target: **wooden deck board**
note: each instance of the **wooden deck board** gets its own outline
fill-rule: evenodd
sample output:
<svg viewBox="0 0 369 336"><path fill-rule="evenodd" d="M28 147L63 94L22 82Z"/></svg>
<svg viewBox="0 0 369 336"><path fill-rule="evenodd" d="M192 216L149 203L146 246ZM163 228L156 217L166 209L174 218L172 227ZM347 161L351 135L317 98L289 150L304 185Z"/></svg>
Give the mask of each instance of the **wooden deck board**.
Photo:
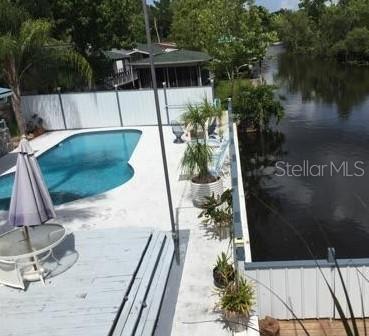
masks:
<svg viewBox="0 0 369 336"><path fill-rule="evenodd" d="M40 282L32 283L25 292L7 287L0 287L0 334L6 336L38 335L42 336L51 335L90 335L107 335L121 303L128 286L151 232L142 230L136 232L131 230L123 229L108 229L92 231L79 231L74 233L72 239L79 257L75 264L64 272L47 280L44 288ZM64 254L60 247L55 254Z"/></svg>
<svg viewBox="0 0 369 336"><path fill-rule="evenodd" d="M153 284L151 288L147 298L146 297L147 306L144 308L137 328L136 335L151 335L155 325L157 319L161 304L163 296L163 292L165 289L174 254L174 246L170 240L168 240L164 251L161 265L153 280Z"/></svg>
<svg viewBox="0 0 369 336"><path fill-rule="evenodd" d="M310 320L304 320L302 321L305 327L311 336L347 336L347 335L340 320L316 319ZM306 336L306 334L301 327L298 322L293 320L288 321L279 321L280 327L280 336ZM364 335L364 325L362 319L357 319L357 323L360 335ZM369 319L366 319L367 330L369 331Z"/></svg>
<svg viewBox="0 0 369 336"><path fill-rule="evenodd" d="M142 261L142 265L138 271L136 278L134 282L130 291L129 296L124 306L113 334L113 336L118 336L122 335L124 329L131 311L134 306L136 296L140 288L143 278L144 280L145 273L149 273L148 266L150 263L151 258L156 256L156 253L161 245L163 237L163 235L154 235L151 243L145 255L145 257Z"/></svg>

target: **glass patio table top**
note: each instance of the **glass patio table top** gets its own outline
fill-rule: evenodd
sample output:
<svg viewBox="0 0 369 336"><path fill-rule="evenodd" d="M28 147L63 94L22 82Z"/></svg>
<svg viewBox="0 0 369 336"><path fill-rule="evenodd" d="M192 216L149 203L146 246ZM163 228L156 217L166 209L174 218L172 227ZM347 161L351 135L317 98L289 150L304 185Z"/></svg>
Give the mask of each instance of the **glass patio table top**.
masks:
<svg viewBox="0 0 369 336"><path fill-rule="evenodd" d="M57 224L44 224L36 226L28 227L28 229L30 240L27 239L23 228L17 228L0 235L0 260L15 261L39 255L49 251L60 243L65 238L66 232L65 228L61 225Z"/></svg>

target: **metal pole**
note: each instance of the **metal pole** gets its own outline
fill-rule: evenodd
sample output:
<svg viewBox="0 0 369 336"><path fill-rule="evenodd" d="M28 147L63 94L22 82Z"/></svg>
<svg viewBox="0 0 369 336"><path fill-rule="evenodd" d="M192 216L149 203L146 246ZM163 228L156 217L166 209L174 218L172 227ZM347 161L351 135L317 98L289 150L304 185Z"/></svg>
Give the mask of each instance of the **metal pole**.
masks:
<svg viewBox="0 0 369 336"><path fill-rule="evenodd" d="M170 216L172 235L176 240L176 231L172 200L171 193L169 177L166 155L165 148L163 131L160 110L159 98L158 94L155 70L153 56L151 40L149 21L148 13L147 9L146 0L142 0L143 10L145 22L145 26L147 42L149 47L149 53L151 73L153 87L157 118L160 141L162 156L164 171L166 187L168 202Z"/></svg>
<svg viewBox="0 0 369 336"><path fill-rule="evenodd" d="M123 126L123 121L122 116L120 103L119 99L118 90L118 85L116 84L114 85L115 89L116 97L118 108L119 114L120 124L122 128Z"/></svg>
<svg viewBox="0 0 369 336"><path fill-rule="evenodd" d="M167 92L166 88L167 90L166 82L161 83L163 84L164 99L165 103L165 107L167 119L167 124L170 125L169 108L168 103Z"/></svg>
<svg viewBox="0 0 369 336"><path fill-rule="evenodd" d="M58 94L60 106L61 108L62 115L65 131L67 128L67 127L65 115L64 109L61 96L61 87L57 87Z"/></svg>

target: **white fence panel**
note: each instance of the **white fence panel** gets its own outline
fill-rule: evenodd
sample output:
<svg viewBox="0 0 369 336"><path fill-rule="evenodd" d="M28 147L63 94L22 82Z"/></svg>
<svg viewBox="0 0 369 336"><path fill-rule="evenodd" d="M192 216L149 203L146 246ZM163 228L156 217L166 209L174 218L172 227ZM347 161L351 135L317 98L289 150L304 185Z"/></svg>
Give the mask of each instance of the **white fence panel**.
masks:
<svg viewBox="0 0 369 336"><path fill-rule="evenodd" d="M334 308L333 300L326 283L320 271L316 266L296 268L276 268L248 269L246 264L246 276L254 282L257 305L256 309L258 314L261 318L267 315L280 319L290 319L294 318L282 302L281 300L290 307L296 316L301 319L308 318L339 318L339 315ZM353 309L356 317L362 318L361 296L364 303L364 310L366 317L369 317L369 303L367 299L369 295L368 271L366 266L341 266L341 270ZM347 316L349 316L349 311L338 272L334 267L323 266L321 269L326 279L335 293Z"/></svg>
<svg viewBox="0 0 369 336"><path fill-rule="evenodd" d="M210 103L214 100L212 87L206 86L208 87L179 88L167 89L167 93L169 109L169 121L178 120L185 110L188 104L199 104L206 98Z"/></svg>
<svg viewBox="0 0 369 336"><path fill-rule="evenodd" d="M153 90L132 91L119 91L119 99L123 117L123 124L126 126L153 125L157 124L155 104Z"/></svg>
<svg viewBox="0 0 369 336"><path fill-rule="evenodd" d="M67 128L82 128L105 127L109 127L120 126L119 111L115 92L92 92L90 93L79 93L63 94L62 99L65 115L67 122Z"/></svg>
<svg viewBox="0 0 369 336"><path fill-rule="evenodd" d="M50 95L24 96L22 98L22 106L21 104L22 111L26 120L29 120L35 113L44 120L44 127L47 129L64 129L64 126L59 99L58 94L52 94Z"/></svg>
<svg viewBox="0 0 369 336"><path fill-rule="evenodd" d="M326 283L323 278L318 269L317 275L318 273L319 283L318 290L316 294L317 298L316 297L317 305L317 317L333 317L334 305L333 300ZM322 271L329 284L333 285L333 275L332 268L322 268Z"/></svg>
<svg viewBox="0 0 369 336"><path fill-rule="evenodd" d="M317 317L317 276L318 276L316 268L310 268L302 271L303 279L303 287L301 288L303 304L303 312L304 316L312 316ZM331 301L332 300L328 299L328 306Z"/></svg>
<svg viewBox="0 0 369 336"><path fill-rule="evenodd" d="M61 94L61 98L66 121L67 129L105 127L110 127L121 126L117 99L115 91L105 91L103 92L73 93ZM132 126L157 125L156 111L153 90L128 90L126 91L119 91L118 94L121 110L121 115L124 126ZM173 88L167 89L168 105L168 116L165 106L164 89L159 89L159 99L161 115L163 124L167 124L173 120L177 120L184 111L187 104L198 104L206 97L210 102L213 100L212 87L192 87L190 88ZM64 124L60 102L57 94L47 95L24 96L22 106L26 119L29 119L33 114L37 114L45 120L44 126L48 130L53 130L64 129Z"/></svg>

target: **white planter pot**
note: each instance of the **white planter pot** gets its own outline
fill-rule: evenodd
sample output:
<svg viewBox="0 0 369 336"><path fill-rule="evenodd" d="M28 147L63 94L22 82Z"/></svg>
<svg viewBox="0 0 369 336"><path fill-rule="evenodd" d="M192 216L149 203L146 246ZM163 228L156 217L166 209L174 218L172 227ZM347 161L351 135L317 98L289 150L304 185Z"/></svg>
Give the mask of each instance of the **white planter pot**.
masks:
<svg viewBox="0 0 369 336"><path fill-rule="evenodd" d="M207 200L208 199L205 198L210 197L214 194L215 197L220 196L223 192L223 182L221 178L218 178L215 182L202 184L196 183L192 181L191 182L191 192L193 203L196 207L202 207Z"/></svg>

